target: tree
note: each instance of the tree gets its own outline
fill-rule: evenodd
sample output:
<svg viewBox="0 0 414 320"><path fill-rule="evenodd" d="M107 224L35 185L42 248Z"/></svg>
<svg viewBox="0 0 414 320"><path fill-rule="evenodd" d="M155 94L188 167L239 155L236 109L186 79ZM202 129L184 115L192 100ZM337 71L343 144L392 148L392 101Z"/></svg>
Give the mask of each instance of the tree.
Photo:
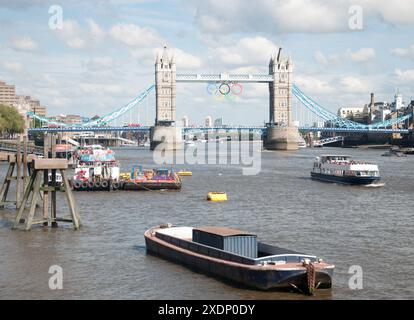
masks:
<svg viewBox="0 0 414 320"><path fill-rule="evenodd" d="M2 136L5 132L12 137L15 133L21 133L24 131L25 125L24 117L14 108L9 106L0 104L0 133Z"/></svg>

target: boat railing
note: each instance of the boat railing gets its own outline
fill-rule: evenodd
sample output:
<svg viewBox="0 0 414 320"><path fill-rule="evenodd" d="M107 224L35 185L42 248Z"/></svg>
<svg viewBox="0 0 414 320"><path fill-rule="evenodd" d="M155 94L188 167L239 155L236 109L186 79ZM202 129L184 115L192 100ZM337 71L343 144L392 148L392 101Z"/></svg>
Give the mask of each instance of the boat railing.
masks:
<svg viewBox="0 0 414 320"><path fill-rule="evenodd" d="M317 257L316 256L300 254L279 254L277 255L265 256L260 258L254 259L256 263L256 264L264 262L271 262L282 261L286 263L293 262L299 262L305 258L309 258L312 262L316 261Z"/></svg>

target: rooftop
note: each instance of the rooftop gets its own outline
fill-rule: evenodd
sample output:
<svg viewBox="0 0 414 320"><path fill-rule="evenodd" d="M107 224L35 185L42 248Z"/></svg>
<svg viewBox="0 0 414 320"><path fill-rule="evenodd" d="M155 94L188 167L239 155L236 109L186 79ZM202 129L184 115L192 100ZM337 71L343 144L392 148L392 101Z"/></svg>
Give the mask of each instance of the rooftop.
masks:
<svg viewBox="0 0 414 320"><path fill-rule="evenodd" d="M206 227L194 228L194 230L198 230L204 232L213 234L225 237L230 236L240 236L245 235L256 236L255 234L248 232L236 229L228 228L229 227L224 227L204 226Z"/></svg>

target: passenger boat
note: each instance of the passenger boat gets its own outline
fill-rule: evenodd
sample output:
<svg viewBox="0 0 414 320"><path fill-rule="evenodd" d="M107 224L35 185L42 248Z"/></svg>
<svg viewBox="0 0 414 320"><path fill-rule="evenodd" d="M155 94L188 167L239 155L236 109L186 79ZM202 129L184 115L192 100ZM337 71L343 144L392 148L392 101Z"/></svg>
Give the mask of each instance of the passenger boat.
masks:
<svg viewBox="0 0 414 320"><path fill-rule="evenodd" d="M344 184L361 185L367 185L378 181L381 179L379 171L378 165L364 162L358 162L351 159L351 156L339 155L322 155L321 157L317 157L311 172L311 178L317 180Z"/></svg>
<svg viewBox="0 0 414 320"><path fill-rule="evenodd" d="M144 233L147 252L213 275L245 286L261 290L286 289L295 289L312 294L317 288L332 288L332 278L335 266L324 262L316 256L301 253L260 242L258 242L255 234L239 230L223 227L204 227L198 228L174 226L170 224L166 224L151 228Z"/></svg>
<svg viewBox="0 0 414 320"><path fill-rule="evenodd" d="M75 191L107 191L119 189L120 185L119 164L115 159L114 152L108 148L97 145L90 146L85 146L80 149L77 155L78 163L75 169L75 173L71 181L72 186Z"/></svg>
<svg viewBox="0 0 414 320"><path fill-rule="evenodd" d="M127 190L143 190L141 191L150 190L177 190L181 189L181 179L179 175L175 172L171 170L167 169L143 169L142 166L133 166L129 179L123 179L121 183L122 189Z"/></svg>

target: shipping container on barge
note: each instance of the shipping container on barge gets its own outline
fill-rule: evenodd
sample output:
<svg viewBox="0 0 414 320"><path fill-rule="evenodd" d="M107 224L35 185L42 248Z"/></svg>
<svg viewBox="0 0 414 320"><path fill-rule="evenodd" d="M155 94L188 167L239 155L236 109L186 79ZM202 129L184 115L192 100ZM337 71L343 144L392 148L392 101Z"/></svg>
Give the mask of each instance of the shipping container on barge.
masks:
<svg viewBox="0 0 414 320"><path fill-rule="evenodd" d="M257 236L251 233L229 228L219 227L206 227L198 228L173 226L168 224L151 228L144 233L147 252L230 281L260 290L271 290L296 289L302 292L312 293L319 288L331 288L334 265L326 263L314 255L303 254L257 241Z"/></svg>

